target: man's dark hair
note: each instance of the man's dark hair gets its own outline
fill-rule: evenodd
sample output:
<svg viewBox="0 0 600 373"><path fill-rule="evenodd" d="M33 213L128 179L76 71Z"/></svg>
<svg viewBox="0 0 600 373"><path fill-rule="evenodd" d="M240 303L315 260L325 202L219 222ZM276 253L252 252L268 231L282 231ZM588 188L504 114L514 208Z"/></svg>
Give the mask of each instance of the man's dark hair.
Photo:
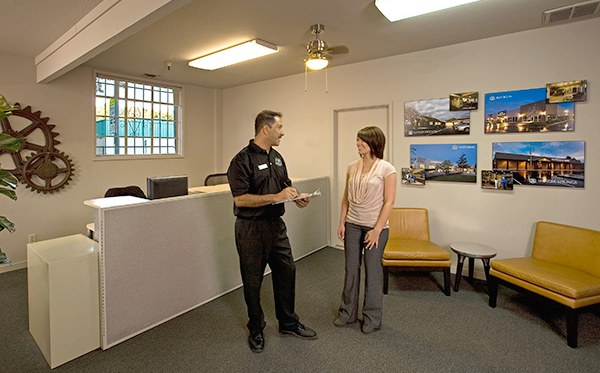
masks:
<svg viewBox="0 0 600 373"><path fill-rule="evenodd" d="M262 110L257 116L255 120L255 135L257 135L260 131L264 125L268 125L270 128L276 121L275 117L282 118L282 113L268 110Z"/></svg>
<svg viewBox="0 0 600 373"><path fill-rule="evenodd" d="M371 153L380 159L383 159L383 154L385 146L386 139L384 134L380 128L375 126L370 126L362 129L358 132L357 137L366 143L367 143L371 150Z"/></svg>

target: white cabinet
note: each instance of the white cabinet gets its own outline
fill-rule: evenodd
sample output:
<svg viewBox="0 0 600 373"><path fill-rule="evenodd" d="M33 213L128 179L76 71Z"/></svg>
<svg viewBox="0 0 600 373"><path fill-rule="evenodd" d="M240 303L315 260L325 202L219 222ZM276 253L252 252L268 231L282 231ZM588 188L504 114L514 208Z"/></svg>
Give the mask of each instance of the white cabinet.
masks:
<svg viewBox="0 0 600 373"><path fill-rule="evenodd" d="M100 344L98 253L98 243L80 234L27 244L28 275L29 330L52 369L53 368L84 354L98 348Z"/></svg>

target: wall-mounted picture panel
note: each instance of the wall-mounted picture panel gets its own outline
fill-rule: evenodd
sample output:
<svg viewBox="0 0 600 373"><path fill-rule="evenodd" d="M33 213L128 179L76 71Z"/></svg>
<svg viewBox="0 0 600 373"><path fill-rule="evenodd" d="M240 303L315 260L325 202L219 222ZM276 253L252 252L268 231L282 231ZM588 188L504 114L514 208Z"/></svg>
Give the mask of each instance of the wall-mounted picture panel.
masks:
<svg viewBox="0 0 600 373"><path fill-rule="evenodd" d="M485 94L485 133L513 133L559 131L574 131L575 122L574 103L570 102L546 104L546 88L532 89Z"/></svg>
<svg viewBox="0 0 600 373"><path fill-rule="evenodd" d="M550 83L546 85L546 103L578 102L587 101L587 80L578 80L576 81Z"/></svg>
<svg viewBox="0 0 600 373"><path fill-rule="evenodd" d="M416 185L418 186L425 185L425 172L423 169L403 168L401 170L402 177L401 180L401 184L408 185Z"/></svg>
<svg viewBox="0 0 600 373"><path fill-rule="evenodd" d="M412 144L410 147L411 168L415 170L423 170L426 180L476 183L477 167L477 144Z"/></svg>
<svg viewBox="0 0 600 373"><path fill-rule="evenodd" d="M481 185L482 189L503 190L513 190L513 176L511 171L482 170Z"/></svg>
<svg viewBox="0 0 600 373"><path fill-rule="evenodd" d="M404 132L405 136L428 136L468 134L470 131L470 111L466 110L458 111L450 111L450 98L444 98L413 101L405 102L404 111Z"/></svg>
<svg viewBox="0 0 600 373"><path fill-rule="evenodd" d="M500 142L492 144L493 167L495 171L512 171L514 183L520 185L557 186L579 188L584 188L585 142L581 141L555 141L553 142Z"/></svg>
<svg viewBox="0 0 600 373"><path fill-rule="evenodd" d="M450 94L449 98L450 104L450 111L473 110L478 109L478 92L464 92L462 93L454 93Z"/></svg>

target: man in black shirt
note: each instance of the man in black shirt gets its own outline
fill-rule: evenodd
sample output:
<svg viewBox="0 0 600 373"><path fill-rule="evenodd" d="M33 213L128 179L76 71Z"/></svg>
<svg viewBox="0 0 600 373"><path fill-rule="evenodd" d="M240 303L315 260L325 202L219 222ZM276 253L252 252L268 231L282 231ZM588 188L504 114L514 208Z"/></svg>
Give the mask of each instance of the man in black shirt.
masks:
<svg viewBox="0 0 600 373"><path fill-rule="evenodd" d="M283 158L272 146L278 146L283 135L281 113L264 110L255 118L255 138L232 159L228 171L228 180L234 200L235 228L236 245L240 261L240 267L249 319L247 326L250 332L248 340L252 352L262 352L264 345L263 330L265 326L264 314L260 302L260 290L265 269L267 264L271 267L276 311L280 333L293 335L305 339L313 339L317 337L316 332L300 323L295 311L295 268L285 224L281 218L285 211L284 203L276 203L301 196L291 184ZM308 199L297 199L295 204L302 208L308 205Z"/></svg>

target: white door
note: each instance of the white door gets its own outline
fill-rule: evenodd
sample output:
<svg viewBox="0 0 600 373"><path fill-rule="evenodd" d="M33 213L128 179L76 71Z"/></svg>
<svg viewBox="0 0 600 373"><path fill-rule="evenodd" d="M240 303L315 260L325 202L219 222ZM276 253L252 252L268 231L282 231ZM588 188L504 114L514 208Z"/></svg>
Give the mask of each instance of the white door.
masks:
<svg viewBox="0 0 600 373"><path fill-rule="evenodd" d="M358 131L363 128L369 126L377 126L383 131L386 137L386 145L384 153L384 159L391 161L387 155L392 153L390 147L392 142L389 136L391 128L391 108L389 104L383 105L342 109L334 110L334 137L335 141L334 152L334 177L332 185L331 228L331 241L333 246L343 247L343 243L337 238L337 229L339 222L339 218L341 199L343 195L345 184L345 177L348 164L359 157L356 146L356 140Z"/></svg>

